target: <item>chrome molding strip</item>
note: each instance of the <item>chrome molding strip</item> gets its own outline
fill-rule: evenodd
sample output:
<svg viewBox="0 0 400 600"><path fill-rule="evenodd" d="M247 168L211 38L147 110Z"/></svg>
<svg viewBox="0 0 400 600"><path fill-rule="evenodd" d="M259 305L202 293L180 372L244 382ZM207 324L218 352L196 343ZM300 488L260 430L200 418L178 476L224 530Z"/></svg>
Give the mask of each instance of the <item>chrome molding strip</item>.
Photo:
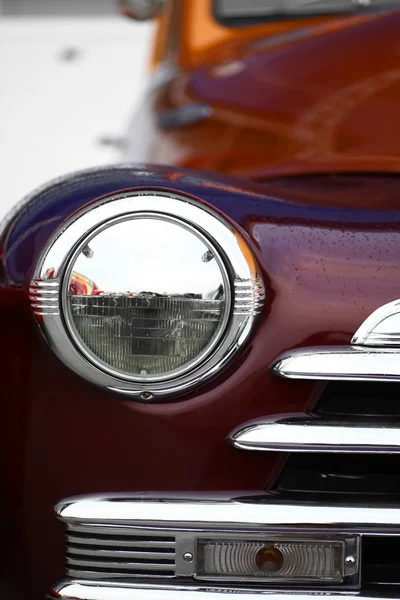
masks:
<svg viewBox="0 0 400 600"><path fill-rule="evenodd" d="M282 354L274 361L270 367L275 374L281 377L291 379L331 380L354 381L389 381L396 382L400 381L400 356L398 350L382 348L371 348L359 346L333 346L331 347L314 347L298 349Z"/></svg>
<svg viewBox="0 0 400 600"><path fill-rule="evenodd" d="M282 378L297 379L367 381L400 381L400 300L396 300L377 309L367 318L354 335L349 346L313 347L296 349L282 354L272 363L271 368L274 373Z"/></svg>
<svg viewBox="0 0 400 600"><path fill-rule="evenodd" d="M185 587L181 585L164 586L140 584L121 584L73 580L66 579L58 583L52 588L50 597L66 600L192 600L221 600L229 594L230 598L236 595L242 600L263 600L267 597L271 600L288 600L292 598L296 600L315 600L319 598L326 600L342 600L346 597L356 598L362 600L381 600L395 596L381 595L374 593L363 592L331 593L327 592L299 590L293 591L286 591L224 588L226 587L189 586Z"/></svg>
<svg viewBox="0 0 400 600"><path fill-rule="evenodd" d="M133 528L173 529L179 531L198 529L217 530L276 531L279 527L279 533L296 528L303 533L307 531L351 532L352 535L365 532L382 533L400 533L400 508L358 505L340 506L333 505L294 503L279 503L275 496L257 491L247 495L230 493L192 498L181 498L172 494L153 497L147 494L81 497L64 500L56 506L54 510L57 517L68 524L99 524L106 527L112 525L128 525Z"/></svg>
<svg viewBox="0 0 400 600"><path fill-rule="evenodd" d="M334 422L329 422L301 414L271 417L266 418L261 421L247 424L232 433L230 437L234 446L238 448L247 450L270 451L348 453L400 453L400 428L389 424L365 424Z"/></svg>

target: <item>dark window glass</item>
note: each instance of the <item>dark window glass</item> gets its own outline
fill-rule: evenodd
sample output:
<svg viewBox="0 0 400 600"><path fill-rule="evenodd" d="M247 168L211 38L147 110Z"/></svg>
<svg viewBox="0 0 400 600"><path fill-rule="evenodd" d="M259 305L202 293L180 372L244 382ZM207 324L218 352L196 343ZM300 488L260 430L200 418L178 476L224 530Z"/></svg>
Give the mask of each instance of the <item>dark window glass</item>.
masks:
<svg viewBox="0 0 400 600"><path fill-rule="evenodd" d="M228 26L239 26L271 20L295 18L302 18L327 14L343 14L389 8L400 4L400 0L214 0L214 12L217 20Z"/></svg>

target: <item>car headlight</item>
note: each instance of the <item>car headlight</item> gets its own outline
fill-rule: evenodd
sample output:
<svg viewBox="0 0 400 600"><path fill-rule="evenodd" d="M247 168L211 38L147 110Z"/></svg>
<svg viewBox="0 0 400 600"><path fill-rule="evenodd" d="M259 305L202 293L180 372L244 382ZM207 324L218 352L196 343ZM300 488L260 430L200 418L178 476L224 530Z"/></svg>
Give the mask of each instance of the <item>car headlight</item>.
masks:
<svg viewBox="0 0 400 600"><path fill-rule="evenodd" d="M263 285L252 254L241 236L224 220L208 209L186 198L159 193L142 192L116 195L104 199L73 216L49 242L38 263L30 288L31 304L35 315L50 345L64 363L85 378L100 385L126 393L144 401L161 400L167 394L183 392L212 375L228 361L248 337L256 315L261 309L264 296Z"/></svg>

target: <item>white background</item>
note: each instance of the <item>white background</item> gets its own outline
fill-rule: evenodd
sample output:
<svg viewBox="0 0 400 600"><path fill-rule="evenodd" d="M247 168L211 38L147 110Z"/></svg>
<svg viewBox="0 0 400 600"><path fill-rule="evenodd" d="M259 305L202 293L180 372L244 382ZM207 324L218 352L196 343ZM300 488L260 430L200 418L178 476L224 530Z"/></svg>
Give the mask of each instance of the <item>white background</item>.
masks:
<svg viewBox="0 0 400 600"><path fill-rule="evenodd" d="M101 139L105 137L117 138L122 137L141 100L147 81L147 62L152 32L150 23L139 23L119 16L95 17L37 17L33 18L7 17L0 18L0 180L1 184L0 207L0 218L25 195L48 180L74 170L119 161L120 153L116 148L102 144Z"/></svg>

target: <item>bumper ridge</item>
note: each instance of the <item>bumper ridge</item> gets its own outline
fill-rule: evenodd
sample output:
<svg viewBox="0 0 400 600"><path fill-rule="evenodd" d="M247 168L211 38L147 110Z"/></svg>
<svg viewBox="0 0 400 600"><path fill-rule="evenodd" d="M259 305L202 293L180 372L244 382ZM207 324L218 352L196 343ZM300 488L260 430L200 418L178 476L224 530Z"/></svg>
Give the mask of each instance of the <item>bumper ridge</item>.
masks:
<svg viewBox="0 0 400 600"><path fill-rule="evenodd" d="M204 529L209 530L216 529L233 530L250 529L285 530L294 528L328 531L351 531L356 533L371 532L383 532L400 534L400 507L375 504L348 504L308 503L283 500L277 495L256 491L245 494L232 492L184 497L172 494L156 495L138 493L100 496L86 496L68 499L61 502L54 508L55 515L67 525L123 525L137 529L145 528L167 530Z"/></svg>
<svg viewBox="0 0 400 600"><path fill-rule="evenodd" d="M194 586L190 588L177 585L169 586L162 586L138 584L112 584L101 582L90 582L70 580L63 580L54 586L48 598L66 600L221 600L229 594L230 598L236 596L242 600L291 600L316 600L323 596L323 600L344 600L345 596L361 600L382 600L398 598L398 595L385 594L381 595L374 592L352 592L345 595L341 594L317 591L276 591L272 590L264 591L247 589L218 588Z"/></svg>

